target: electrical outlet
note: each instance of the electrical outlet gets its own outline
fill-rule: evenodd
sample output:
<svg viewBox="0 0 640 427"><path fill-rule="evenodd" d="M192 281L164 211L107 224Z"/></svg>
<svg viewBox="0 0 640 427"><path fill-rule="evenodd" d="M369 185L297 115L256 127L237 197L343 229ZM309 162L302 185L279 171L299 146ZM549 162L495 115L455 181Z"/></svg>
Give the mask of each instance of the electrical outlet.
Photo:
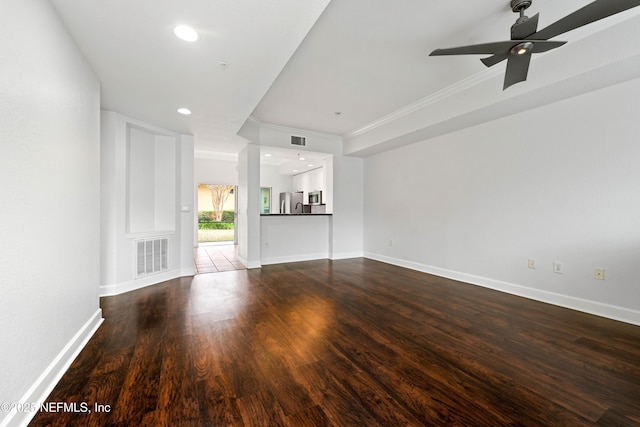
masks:
<svg viewBox="0 0 640 427"><path fill-rule="evenodd" d="M389 242L389 246L392 247L393 247L393 240L390 239Z"/></svg>
<svg viewBox="0 0 640 427"><path fill-rule="evenodd" d="M528 268L531 269L535 269L536 267L536 263L534 259L528 259Z"/></svg>
<svg viewBox="0 0 640 427"><path fill-rule="evenodd" d="M565 270L564 268L564 264L562 262L554 261L553 264L553 272L557 274L564 274Z"/></svg>
<svg viewBox="0 0 640 427"><path fill-rule="evenodd" d="M265 244L265 247L269 247L269 242L265 242L264 246Z"/></svg>
<svg viewBox="0 0 640 427"><path fill-rule="evenodd" d="M599 280L604 280L604 269L599 268L595 268L597 269L594 269L594 279Z"/></svg>

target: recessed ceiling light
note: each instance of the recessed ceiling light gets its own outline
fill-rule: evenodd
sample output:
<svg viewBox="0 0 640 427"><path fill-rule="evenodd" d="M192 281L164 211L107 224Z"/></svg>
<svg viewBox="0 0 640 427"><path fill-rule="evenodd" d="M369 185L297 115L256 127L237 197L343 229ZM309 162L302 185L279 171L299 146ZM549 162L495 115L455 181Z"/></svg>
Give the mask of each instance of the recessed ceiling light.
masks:
<svg viewBox="0 0 640 427"><path fill-rule="evenodd" d="M303 161L306 159L303 157L299 157L299 160Z"/></svg>
<svg viewBox="0 0 640 427"><path fill-rule="evenodd" d="M180 108L176 111L179 113L185 115L190 115L192 112L187 108Z"/></svg>
<svg viewBox="0 0 640 427"><path fill-rule="evenodd" d="M315 165L311 164L306 165L309 167L313 167Z"/></svg>
<svg viewBox="0 0 640 427"><path fill-rule="evenodd" d="M299 171L296 169L293 170L294 173Z"/></svg>
<svg viewBox="0 0 640 427"><path fill-rule="evenodd" d="M182 40L192 42L197 41L199 37L198 33L192 28L188 26L181 25L174 28L174 34Z"/></svg>
<svg viewBox="0 0 640 427"><path fill-rule="evenodd" d="M263 155L266 157L270 157L273 155L271 154L267 154L269 153Z"/></svg>

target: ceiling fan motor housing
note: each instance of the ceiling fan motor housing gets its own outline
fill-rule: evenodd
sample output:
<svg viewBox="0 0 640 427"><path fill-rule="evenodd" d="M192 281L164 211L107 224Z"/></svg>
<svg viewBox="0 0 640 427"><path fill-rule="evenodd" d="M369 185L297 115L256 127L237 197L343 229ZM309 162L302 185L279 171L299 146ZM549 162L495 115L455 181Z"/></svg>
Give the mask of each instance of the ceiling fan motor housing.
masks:
<svg viewBox="0 0 640 427"><path fill-rule="evenodd" d="M525 10L532 5L532 0L511 0L511 7L513 12L516 13L520 13L520 12Z"/></svg>

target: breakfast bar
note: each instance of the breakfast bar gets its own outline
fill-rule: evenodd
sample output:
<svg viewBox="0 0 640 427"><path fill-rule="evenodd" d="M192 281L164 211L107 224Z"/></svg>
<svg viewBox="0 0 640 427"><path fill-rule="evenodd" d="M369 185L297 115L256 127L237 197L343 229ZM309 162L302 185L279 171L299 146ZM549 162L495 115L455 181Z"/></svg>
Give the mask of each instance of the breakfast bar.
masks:
<svg viewBox="0 0 640 427"><path fill-rule="evenodd" d="M260 228L261 240L261 261L263 265L329 258L329 245L332 214L262 214Z"/></svg>

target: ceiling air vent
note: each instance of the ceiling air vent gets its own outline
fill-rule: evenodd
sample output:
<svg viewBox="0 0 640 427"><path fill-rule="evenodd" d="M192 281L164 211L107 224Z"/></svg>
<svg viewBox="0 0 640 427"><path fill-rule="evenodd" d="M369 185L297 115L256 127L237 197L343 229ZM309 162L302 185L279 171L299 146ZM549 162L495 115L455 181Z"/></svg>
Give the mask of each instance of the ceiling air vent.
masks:
<svg viewBox="0 0 640 427"><path fill-rule="evenodd" d="M306 139L305 137L297 136L293 136L292 134L291 139L291 145L302 146L306 146Z"/></svg>

